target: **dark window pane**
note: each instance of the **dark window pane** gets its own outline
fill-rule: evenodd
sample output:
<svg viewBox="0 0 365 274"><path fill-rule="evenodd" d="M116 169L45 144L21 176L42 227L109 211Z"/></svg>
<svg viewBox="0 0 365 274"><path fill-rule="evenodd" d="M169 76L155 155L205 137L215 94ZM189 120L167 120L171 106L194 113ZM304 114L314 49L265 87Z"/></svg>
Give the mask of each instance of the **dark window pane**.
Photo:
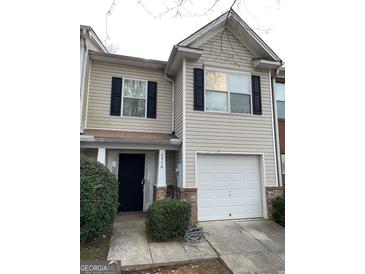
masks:
<svg viewBox="0 0 365 274"><path fill-rule="evenodd" d="M231 112L234 113L251 113L251 106L250 99L250 95L246 95L236 94L231 93L230 96Z"/></svg>

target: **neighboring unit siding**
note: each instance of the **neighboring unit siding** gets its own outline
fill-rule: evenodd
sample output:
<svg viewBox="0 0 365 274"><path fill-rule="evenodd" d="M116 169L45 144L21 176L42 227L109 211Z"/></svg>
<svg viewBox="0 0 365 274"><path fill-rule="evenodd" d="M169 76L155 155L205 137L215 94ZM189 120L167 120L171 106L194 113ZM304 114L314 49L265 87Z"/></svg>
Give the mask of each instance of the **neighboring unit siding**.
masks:
<svg viewBox="0 0 365 274"><path fill-rule="evenodd" d="M187 61L186 70L186 170L185 187L196 187L195 155L197 151L244 153L264 153L264 158L265 184L274 186L277 185L272 126L272 108L270 96L270 88L269 71L255 70L252 66L252 53L246 48L229 32L229 42L226 35L223 36L222 46L223 54L221 51L221 32L198 47L204 50L201 58L196 62ZM194 111L193 106L193 71L194 67L203 68L203 64L207 66L246 71L259 76L261 80L262 106L262 115L248 115L224 113L215 113L203 111Z"/></svg>
<svg viewBox="0 0 365 274"><path fill-rule="evenodd" d="M89 57L87 57L86 62L84 79L83 84L84 82L83 91L83 97L80 99L82 100L81 105L81 113L80 130L82 130L86 127L87 111L88 93L89 74L90 70L90 62Z"/></svg>
<svg viewBox="0 0 365 274"><path fill-rule="evenodd" d="M280 152L281 154L285 154L285 120L281 119L279 119L278 122L279 139L280 147Z"/></svg>
<svg viewBox="0 0 365 274"><path fill-rule="evenodd" d="M164 79L162 71L137 67L127 66L116 64L92 61L90 77L90 87L87 120L87 128L94 128L131 131L162 132L171 132L172 110L172 87L170 83ZM157 81L157 115L156 119L130 117L110 116L111 89L112 77L116 77L137 79L153 81Z"/></svg>
<svg viewBox="0 0 365 274"><path fill-rule="evenodd" d="M175 129L175 135L181 139L182 141L183 139L183 87L183 79L182 66L179 71L177 73L175 77L175 88L174 107ZM178 163L182 163L182 149L181 149L177 152L176 157L176 167Z"/></svg>

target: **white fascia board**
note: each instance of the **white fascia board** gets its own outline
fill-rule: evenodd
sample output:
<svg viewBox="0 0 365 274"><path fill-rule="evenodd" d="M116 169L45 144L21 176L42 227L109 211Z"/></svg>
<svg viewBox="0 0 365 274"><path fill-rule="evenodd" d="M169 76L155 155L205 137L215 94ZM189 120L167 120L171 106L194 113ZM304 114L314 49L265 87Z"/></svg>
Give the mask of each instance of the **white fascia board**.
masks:
<svg viewBox="0 0 365 274"><path fill-rule="evenodd" d="M162 71L165 69L166 63L165 61L155 60L129 56L120 55L107 53L96 52L94 51L90 51L90 56L91 60L101 61L104 62L113 63L132 66L141 67L160 70Z"/></svg>
<svg viewBox="0 0 365 274"><path fill-rule="evenodd" d="M196 40L208 32L212 29L220 24L225 20L227 16L227 12L226 12L220 16L200 29L185 39L178 43L179 46L188 46L194 42Z"/></svg>
<svg viewBox="0 0 365 274"><path fill-rule="evenodd" d="M232 16L237 20L245 31L262 47L275 61L282 61L268 45L251 29L236 12L231 12Z"/></svg>
<svg viewBox="0 0 365 274"><path fill-rule="evenodd" d="M182 142L180 139L161 140L157 140L137 139L130 139L110 138L95 138L94 136L86 135L80 135L80 142L105 143L114 143L135 144L160 144L165 145L180 146Z"/></svg>
<svg viewBox="0 0 365 274"><path fill-rule="evenodd" d="M205 41L207 39L203 37L209 34L209 37L213 35L208 33L212 31L217 32L221 29L217 26L224 23L227 17L227 12L226 12L187 38L179 43L178 45L183 46L192 46L190 45L199 46L201 41ZM269 46L250 28L236 12L232 11L227 18L232 18L237 21L240 26L241 26L243 31L245 32L254 40L258 47L261 47L273 60L281 62L281 60ZM253 50L255 53L255 49L250 49Z"/></svg>

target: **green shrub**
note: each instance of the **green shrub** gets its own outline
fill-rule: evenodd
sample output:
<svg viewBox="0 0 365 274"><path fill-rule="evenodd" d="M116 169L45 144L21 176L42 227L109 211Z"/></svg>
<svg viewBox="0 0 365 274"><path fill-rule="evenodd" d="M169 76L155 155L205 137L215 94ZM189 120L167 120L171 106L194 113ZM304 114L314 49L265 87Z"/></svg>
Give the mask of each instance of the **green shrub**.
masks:
<svg viewBox="0 0 365 274"><path fill-rule="evenodd" d="M118 183L116 178L105 166L82 155L81 154L80 163L80 238L81 244L97 238L101 235L104 230L112 225L118 206Z"/></svg>
<svg viewBox="0 0 365 274"><path fill-rule="evenodd" d="M149 208L147 215L147 227L148 231L153 238L159 240L165 240L179 236L183 236L189 224L190 217L191 213L191 206L187 202L180 200L167 198L167 199L158 200L153 203Z"/></svg>
<svg viewBox="0 0 365 274"><path fill-rule="evenodd" d="M275 222L285 227L285 197L281 196L278 196L272 199L272 217Z"/></svg>

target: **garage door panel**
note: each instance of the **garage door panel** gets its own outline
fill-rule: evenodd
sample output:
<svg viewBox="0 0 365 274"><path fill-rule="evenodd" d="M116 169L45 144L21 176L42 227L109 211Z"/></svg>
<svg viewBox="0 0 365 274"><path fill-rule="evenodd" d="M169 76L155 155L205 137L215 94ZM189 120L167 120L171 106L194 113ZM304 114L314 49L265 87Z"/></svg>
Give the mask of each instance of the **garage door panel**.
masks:
<svg viewBox="0 0 365 274"><path fill-rule="evenodd" d="M259 162L258 156L250 155L198 155L197 162L198 207L198 220L215 220L222 219L243 218L262 217L261 192L261 188Z"/></svg>
<svg viewBox="0 0 365 274"><path fill-rule="evenodd" d="M242 189L238 190L231 190L231 197L234 198L243 198L241 199L253 198L257 200L257 197L262 194L261 193L259 190L249 190ZM208 193L207 195L209 195Z"/></svg>

